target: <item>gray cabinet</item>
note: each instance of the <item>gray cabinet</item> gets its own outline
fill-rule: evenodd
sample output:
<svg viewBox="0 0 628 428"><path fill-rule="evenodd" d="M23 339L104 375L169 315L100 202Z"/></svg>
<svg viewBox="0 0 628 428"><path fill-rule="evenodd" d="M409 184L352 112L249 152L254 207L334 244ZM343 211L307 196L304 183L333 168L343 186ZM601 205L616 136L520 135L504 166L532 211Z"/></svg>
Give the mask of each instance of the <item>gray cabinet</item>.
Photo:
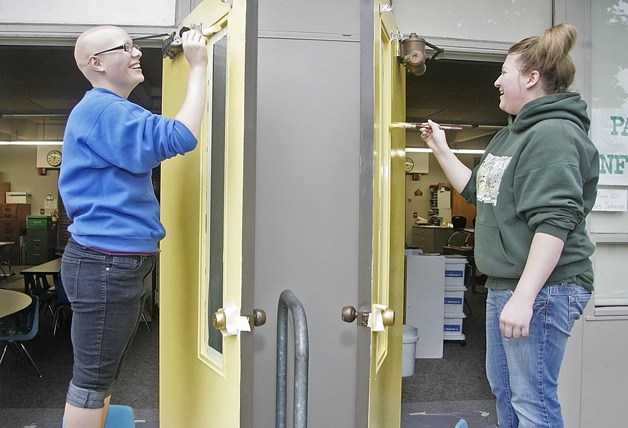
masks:
<svg viewBox="0 0 628 428"><path fill-rule="evenodd" d="M405 311L406 324L418 328L419 340L416 351L416 358L443 358L444 323L445 267L445 257L441 256L407 255L406 260L407 277Z"/></svg>
<svg viewBox="0 0 628 428"><path fill-rule="evenodd" d="M39 265L55 258L56 257L54 251L57 241L57 229L27 229L26 248L26 264L31 265Z"/></svg>

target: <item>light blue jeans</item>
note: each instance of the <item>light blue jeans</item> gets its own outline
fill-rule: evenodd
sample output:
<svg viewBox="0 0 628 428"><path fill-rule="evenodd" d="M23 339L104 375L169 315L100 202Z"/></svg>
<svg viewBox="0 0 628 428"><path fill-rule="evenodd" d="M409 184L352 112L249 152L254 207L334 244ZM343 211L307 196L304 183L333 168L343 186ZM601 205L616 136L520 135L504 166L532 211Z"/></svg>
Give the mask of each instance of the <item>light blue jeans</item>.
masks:
<svg viewBox="0 0 628 428"><path fill-rule="evenodd" d="M487 346L486 363L487 376L492 390L496 397L497 414L500 428L560 428L564 427L557 391L559 371L570 332L575 322L581 315L591 296L591 292L573 282L565 284L546 286L539 293L534 304L529 336L516 339L507 340L502 337L499 326L499 318L504 306L513 294L513 290L489 290L487 298L486 319Z"/></svg>

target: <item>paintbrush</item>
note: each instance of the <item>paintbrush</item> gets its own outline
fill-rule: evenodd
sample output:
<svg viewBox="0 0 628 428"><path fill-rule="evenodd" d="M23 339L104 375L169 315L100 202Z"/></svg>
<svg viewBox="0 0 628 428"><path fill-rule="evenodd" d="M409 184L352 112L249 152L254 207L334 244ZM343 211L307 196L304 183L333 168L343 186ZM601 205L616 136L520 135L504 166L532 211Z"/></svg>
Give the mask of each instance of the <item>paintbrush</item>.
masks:
<svg viewBox="0 0 628 428"><path fill-rule="evenodd" d="M406 129L411 130L418 130L422 128L429 128L429 123L412 123L398 122L394 122L389 125L389 129L398 128ZM463 129L462 127L458 126L443 125L439 125L439 128L443 130L453 130L458 131Z"/></svg>

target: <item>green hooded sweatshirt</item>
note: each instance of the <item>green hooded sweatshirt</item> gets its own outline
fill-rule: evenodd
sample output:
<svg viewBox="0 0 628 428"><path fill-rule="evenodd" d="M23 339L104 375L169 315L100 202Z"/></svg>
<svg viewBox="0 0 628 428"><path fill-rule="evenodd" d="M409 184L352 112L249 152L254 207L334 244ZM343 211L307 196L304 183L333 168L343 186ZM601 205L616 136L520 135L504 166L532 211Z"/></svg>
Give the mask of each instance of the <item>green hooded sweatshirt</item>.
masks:
<svg viewBox="0 0 628 428"><path fill-rule="evenodd" d="M585 220L595 203L599 170L598 151L587 135L590 123L586 110L586 104L577 93L561 93L541 97L526 104L516 117L509 117L509 125L495 135L461 195L478 207L475 225L475 261L479 270L488 276L486 287L497 289L514 289L524 269L534 234L540 232L555 236L566 242L560 258L546 285L574 282L593 290L593 275L590 257L594 251L594 246L586 233Z"/></svg>

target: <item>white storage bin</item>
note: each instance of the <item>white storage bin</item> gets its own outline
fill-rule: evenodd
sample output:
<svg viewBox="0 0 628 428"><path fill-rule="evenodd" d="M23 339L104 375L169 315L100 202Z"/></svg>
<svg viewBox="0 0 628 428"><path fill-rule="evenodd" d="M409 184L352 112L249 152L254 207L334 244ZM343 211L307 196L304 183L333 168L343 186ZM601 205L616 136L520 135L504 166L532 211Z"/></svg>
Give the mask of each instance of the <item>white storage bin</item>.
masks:
<svg viewBox="0 0 628 428"><path fill-rule="evenodd" d="M454 313L459 314L463 312L464 298L464 294L467 289L463 286L445 286L444 305L444 313Z"/></svg>
<svg viewBox="0 0 628 428"><path fill-rule="evenodd" d="M464 256L452 255L447 255L445 262L445 286L465 286L465 271L467 260Z"/></svg>
<svg viewBox="0 0 628 428"><path fill-rule="evenodd" d="M466 316L463 312L458 313L445 313L444 318L443 333L444 331L445 340L456 337L454 340L462 340L457 337L462 336L464 339L464 335L462 333L463 321Z"/></svg>

